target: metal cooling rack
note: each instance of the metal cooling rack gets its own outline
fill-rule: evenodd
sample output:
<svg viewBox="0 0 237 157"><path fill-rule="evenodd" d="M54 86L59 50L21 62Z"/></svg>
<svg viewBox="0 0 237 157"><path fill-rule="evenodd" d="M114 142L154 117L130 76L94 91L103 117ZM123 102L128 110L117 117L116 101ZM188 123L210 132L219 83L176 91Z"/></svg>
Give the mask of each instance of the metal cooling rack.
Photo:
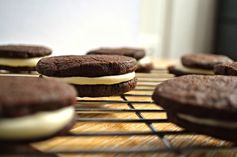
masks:
<svg viewBox="0 0 237 157"><path fill-rule="evenodd" d="M167 70L161 69L154 69L151 74L137 74L138 80L138 84L134 91L141 92L136 94L130 92L126 94L121 95L120 100L112 100L96 99L98 100L82 99L78 98L78 103L104 103L108 106L115 104L122 104L127 106L123 108L89 107L88 108L76 106L76 111L78 115L76 119L78 124L82 123L86 124L93 123L108 123L108 125L115 124L131 123L132 124L144 124L150 130L146 131L141 131L137 130L133 131L89 131L79 132L75 133L71 132L62 137L78 138L79 137L89 138L104 137L145 137L149 136L158 140L163 146L158 145L154 148L141 147L129 148L130 147L122 148L101 148L81 149L71 150L67 148L47 151L39 153L40 152L22 151L18 152L17 155L32 156L49 156L57 154L66 155L115 155L139 155L144 154L160 155L167 153L176 156L188 156L194 153L204 153L215 156L213 153L228 151L235 154L232 156L237 156L237 147L230 143L209 137L203 138L201 143L183 146L176 146L175 141L169 138L171 136L175 138L181 136L185 138L187 136L196 136L198 137L203 135L198 135L188 131L180 129L175 129L177 130L166 128L165 130L161 130L153 125L160 124L170 124L166 118L147 118L143 116L143 113L151 113L156 114L165 112L162 108L153 109L149 109L149 106L154 104L152 100L129 100L129 97L145 97L149 98L156 85L165 80L172 78L174 76L167 74ZM135 113L137 118L132 119L128 118L115 118L79 117L83 113L89 114L94 113ZM138 105L143 105L146 104L146 108L137 108ZM210 141L215 140L214 144ZM144 93L146 92L150 92L150 94ZM96 105L100 106L102 104L96 104Z"/></svg>

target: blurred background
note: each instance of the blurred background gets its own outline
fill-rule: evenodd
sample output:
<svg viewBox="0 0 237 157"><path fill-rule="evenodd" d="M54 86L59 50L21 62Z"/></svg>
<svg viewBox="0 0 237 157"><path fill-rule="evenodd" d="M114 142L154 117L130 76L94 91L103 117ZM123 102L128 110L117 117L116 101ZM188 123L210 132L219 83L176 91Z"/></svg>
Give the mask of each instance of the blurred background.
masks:
<svg viewBox="0 0 237 157"><path fill-rule="evenodd" d="M100 47L115 47L122 46L145 47L150 56L161 58L179 58L182 54L189 53L214 53L225 54L237 60L237 43L237 8L237 0L0 0L0 44L15 43L38 44L49 46L54 50L54 55L69 54L84 54L88 50Z"/></svg>

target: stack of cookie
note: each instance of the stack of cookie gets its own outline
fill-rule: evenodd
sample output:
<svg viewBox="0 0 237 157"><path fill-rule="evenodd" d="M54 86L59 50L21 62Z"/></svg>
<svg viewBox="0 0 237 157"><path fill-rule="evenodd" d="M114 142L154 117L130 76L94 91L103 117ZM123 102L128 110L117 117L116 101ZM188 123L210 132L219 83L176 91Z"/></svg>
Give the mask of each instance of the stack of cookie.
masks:
<svg viewBox="0 0 237 157"><path fill-rule="evenodd" d="M72 55L70 56L61 56L49 57L41 59L38 63L36 68L39 73L45 78L57 78L57 79L70 84L74 86L76 89L79 97L100 97L120 95L131 90L135 88L137 80L136 81L135 72L137 65L136 59L130 57L114 55L84 55L80 56L76 55Z"/></svg>
<svg viewBox="0 0 237 157"><path fill-rule="evenodd" d="M197 74L210 75L214 75L214 66L218 64L225 63L231 63L234 61L229 58L225 56L221 55L207 54L189 54L181 57L181 64L169 66L168 69L168 71L176 76L178 76L190 74Z"/></svg>
<svg viewBox="0 0 237 157"><path fill-rule="evenodd" d="M237 77L229 76L224 76L216 75L212 76L202 75L187 75L185 76L177 77L177 78L163 82L162 84L158 85L153 94L152 97L155 102L166 110L168 118L168 120L186 129L194 132L208 135L237 143L237 133L236 135L237 127Z"/></svg>
<svg viewBox="0 0 237 157"><path fill-rule="evenodd" d="M71 128L74 122L74 118L75 114L73 105L76 101L76 92L73 87L64 83L54 80L33 77L1 76L0 79L0 87L1 85L0 95L0 143L31 142L42 140L58 135L63 134Z"/></svg>
<svg viewBox="0 0 237 157"><path fill-rule="evenodd" d="M0 70L5 70L16 73L26 72L30 72L35 71L35 68L38 61L43 57L50 55L52 52L52 50L51 49L44 46L32 45L27 45L17 44L19 45L13 44L9 44L11 45L0 45Z"/></svg>

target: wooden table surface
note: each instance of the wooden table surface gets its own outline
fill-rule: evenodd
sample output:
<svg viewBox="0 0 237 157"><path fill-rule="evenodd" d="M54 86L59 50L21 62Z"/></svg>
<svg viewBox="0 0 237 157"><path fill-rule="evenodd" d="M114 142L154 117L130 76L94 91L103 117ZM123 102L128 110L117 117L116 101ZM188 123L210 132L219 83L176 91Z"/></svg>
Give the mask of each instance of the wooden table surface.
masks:
<svg viewBox="0 0 237 157"><path fill-rule="evenodd" d="M150 96L152 93L155 86L165 80L173 78L166 70L155 70L150 74L137 74L139 82L135 90L128 92L125 96L126 101L136 101L129 104L124 102L123 97L109 97L93 99L89 98L78 98L77 109L81 109L81 111L77 111L78 119L82 119L85 121L78 121L70 131L78 136L71 136L73 135L58 137L41 142L31 144L31 146L38 151L43 152L57 152L59 156L67 157L76 156L156 156L162 157L169 156L196 156L200 157L209 156L237 156L237 149L228 150L233 147L231 143L226 142L206 136L193 134L182 133L183 129L180 128L169 122L157 122L153 121L149 123L139 122L100 122L96 121L92 122L86 121L94 118L115 119L119 120L124 119L141 120L141 115L144 120L166 120L166 116L165 112L158 112L161 108L154 104L153 104ZM105 133L138 132L149 133L153 131L158 132L164 132L166 137L162 138L154 134L140 136L136 135L123 136L119 135L103 136L88 135L88 133ZM174 62L161 61L155 60L156 68L163 68L167 65ZM132 108L137 109L141 109L156 110L153 112L131 112L133 111L127 112L123 110L131 110ZM92 154L92 150L106 150L119 151L116 153L102 153ZM147 150L143 152L124 154L120 152L126 150L124 151L132 150L140 151ZM168 134L168 132L181 132L178 135ZM93 102L95 100L105 100L105 102ZM200 145L204 150L197 149ZM92 102L81 102L83 101L91 100ZM207 149L207 147L214 147L211 149ZM135 103L141 101L144 103ZM104 110L112 109L108 111L104 111ZM15 149L14 147L9 150ZM86 111L82 111L83 108ZM113 110L117 109L116 112Z"/></svg>

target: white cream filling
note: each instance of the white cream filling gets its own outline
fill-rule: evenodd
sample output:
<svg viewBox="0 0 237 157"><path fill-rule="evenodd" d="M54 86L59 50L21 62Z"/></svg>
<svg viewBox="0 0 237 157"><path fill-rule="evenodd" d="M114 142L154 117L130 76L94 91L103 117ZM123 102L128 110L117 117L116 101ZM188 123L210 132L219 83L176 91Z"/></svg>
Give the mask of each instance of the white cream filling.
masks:
<svg viewBox="0 0 237 157"><path fill-rule="evenodd" d="M120 75L107 76L97 77L52 77L63 81L67 83L73 84L84 85L94 85L98 84L109 85L116 84L124 82L126 82L135 78L135 72L133 72L129 73ZM47 77L49 76L45 76L43 77Z"/></svg>
<svg viewBox="0 0 237 157"><path fill-rule="evenodd" d="M14 58L0 58L0 65L2 65L14 67L35 67L38 62L42 57L36 57L34 58L16 58L18 59Z"/></svg>
<svg viewBox="0 0 237 157"><path fill-rule="evenodd" d="M152 63L151 58L147 56L144 57L139 60L138 59L138 64L142 66L144 66L148 64Z"/></svg>
<svg viewBox="0 0 237 157"><path fill-rule="evenodd" d="M204 118L200 118L184 114L180 114L182 113L176 115L178 116L178 117L182 119L193 123L205 125L210 126L222 127L226 128L235 129L237 128L237 122L224 121L218 120L219 121L212 119Z"/></svg>
<svg viewBox="0 0 237 157"><path fill-rule="evenodd" d="M186 67L181 64L177 64L176 66L175 64L175 68L181 71L183 71L189 73L204 74L210 75L214 75L214 71L213 70L209 70L196 68L192 68Z"/></svg>
<svg viewBox="0 0 237 157"><path fill-rule="evenodd" d="M38 113L31 115L15 118L0 118L0 139L13 139L17 140L24 139L38 138L46 136L53 134L62 129L69 123L71 122L74 116L74 107L70 106L71 107L66 107L55 111L43 112Z"/></svg>

